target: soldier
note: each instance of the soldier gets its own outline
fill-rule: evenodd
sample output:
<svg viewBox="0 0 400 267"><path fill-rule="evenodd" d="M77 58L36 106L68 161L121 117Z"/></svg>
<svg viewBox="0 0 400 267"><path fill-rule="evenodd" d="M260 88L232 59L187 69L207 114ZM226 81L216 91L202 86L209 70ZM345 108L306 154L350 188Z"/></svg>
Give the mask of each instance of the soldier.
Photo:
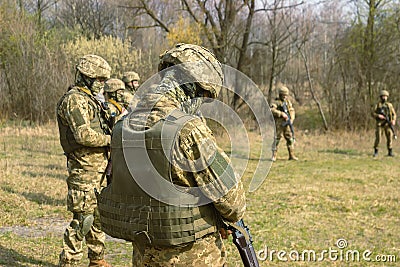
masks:
<svg viewBox="0 0 400 267"><path fill-rule="evenodd" d="M140 78L140 77L137 72L131 71L129 71L124 73L122 79L125 84L126 89L130 91L134 94L139 86Z"/></svg>
<svg viewBox="0 0 400 267"><path fill-rule="evenodd" d="M221 220L232 223L241 219L245 210L245 197L242 183L237 181L227 155L218 147L211 131L199 116L195 116L198 105L194 98L204 96L216 98L221 88L223 76L221 66L213 54L203 47L187 44L180 44L160 55L159 70L163 70L161 82L147 94L141 97L136 109L115 126L112 141L112 158L113 164L112 183L98 196L100 213L103 229L110 235L133 242L133 266L223 266L226 261L226 252L222 239L228 235L222 228ZM158 194L145 191L139 183L140 179L154 184L149 189L159 190L160 194L168 194L168 186L181 188L178 192L194 192L186 194L198 201L206 199L211 200L204 205L164 202L156 198ZM215 77L216 83L195 82L180 83L183 73L167 67L188 62L196 63L196 69L192 68L188 74L196 80L196 74L204 72L209 77ZM164 143L177 135L177 141L172 150L173 158L171 162L163 152ZM228 189L220 182L223 173L230 179L234 179L237 183ZM201 168L185 163L197 159L210 162ZM144 142L149 146L140 147L137 137L146 135ZM227 191L217 197L216 192L224 187ZM130 163L137 168L133 175ZM125 126L127 129L122 140L122 133ZM147 154L151 160L144 164ZM200 191L191 191L197 187L201 187ZM164 179L173 182L165 185ZM122 142L128 145L122 150ZM145 157L140 155L141 151L145 151ZM157 172L163 178L157 179ZM151 172L152 167L158 170ZM175 201L182 199L176 196Z"/></svg>
<svg viewBox="0 0 400 267"><path fill-rule="evenodd" d="M378 154L378 148L380 141L381 133L383 129L386 136L387 143L388 155L392 157L394 156L392 149L392 142L394 134L393 129L394 124L395 126L396 118L396 113L394 108L392 104L387 101L389 96L389 92L385 90L380 90L380 100L374 107L372 111L372 115L376 120L376 128L375 135L374 152L373 157L376 157Z"/></svg>
<svg viewBox="0 0 400 267"><path fill-rule="evenodd" d="M110 117L114 117L115 122L116 122L121 118L128 113L124 106L124 97L122 93L125 89L125 85L123 81L119 79L114 78L107 80L105 83L104 90L105 102L109 111Z"/></svg>
<svg viewBox="0 0 400 267"><path fill-rule="evenodd" d="M61 145L67 158L68 175L67 182L68 189L67 202L67 209L73 213L72 221L66 229L64 235L62 251L60 255L59 266L76 266L83 257L82 245L84 239L88 249L89 266L111 266L104 260L105 242L105 233L101 231L101 228L94 189L100 190L102 174L107 164L107 151L111 141L110 130L106 120L106 113L101 104L95 97L100 92L104 85L104 81L110 77L111 68L104 59L96 55L84 55L79 61L76 68L76 77L75 84L60 98L56 109Z"/></svg>
<svg viewBox="0 0 400 267"><path fill-rule="evenodd" d="M288 98L289 93L289 89L283 85L279 85L278 88L279 96L271 106L271 111L274 117L276 125L276 138L273 150L272 161L276 161L277 150L282 134L285 139L287 147L289 154L289 160L299 160L294 154L294 138L292 130L293 128L293 122L295 118L295 111L291 102Z"/></svg>
<svg viewBox="0 0 400 267"><path fill-rule="evenodd" d="M133 71L129 71L124 73L123 74L122 80L125 84L125 88L126 88L123 93L124 97L125 108L127 108L128 109L130 104L132 103L133 97L137 90L139 86L140 77L139 77L138 73L137 73Z"/></svg>

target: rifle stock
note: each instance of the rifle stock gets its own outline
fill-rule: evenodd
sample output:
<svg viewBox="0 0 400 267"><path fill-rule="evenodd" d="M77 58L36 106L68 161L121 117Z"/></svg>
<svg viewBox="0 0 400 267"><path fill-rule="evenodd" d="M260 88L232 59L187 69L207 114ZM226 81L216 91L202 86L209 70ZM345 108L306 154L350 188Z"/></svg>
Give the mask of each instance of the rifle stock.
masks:
<svg viewBox="0 0 400 267"><path fill-rule="evenodd" d="M385 117L385 121L383 125L387 123L392 132L394 136L394 139L397 140L397 136L393 126L390 119L389 114L386 114L386 113L383 107L379 110L378 114L383 115Z"/></svg>
<svg viewBox="0 0 400 267"><path fill-rule="evenodd" d="M243 219L241 219L232 226L232 225L227 228L230 230L232 230L233 242L236 246L238 250L242 260L244 267L259 267L259 265L255 251L252 245L253 240L248 227L244 223Z"/></svg>
<svg viewBox="0 0 400 267"><path fill-rule="evenodd" d="M283 112L287 115L288 119L288 120L283 122L282 125L284 127L288 126L289 125L293 140L295 141L295 135L294 128L292 122L291 116L287 106L287 103L285 102L283 102L282 109L283 107Z"/></svg>

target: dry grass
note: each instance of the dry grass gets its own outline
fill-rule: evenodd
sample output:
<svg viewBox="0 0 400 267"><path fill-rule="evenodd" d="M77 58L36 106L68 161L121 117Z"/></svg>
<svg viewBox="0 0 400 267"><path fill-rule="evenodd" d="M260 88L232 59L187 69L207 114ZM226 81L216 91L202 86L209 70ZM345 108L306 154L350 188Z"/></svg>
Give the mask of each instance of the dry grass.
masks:
<svg viewBox="0 0 400 267"><path fill-rule="evenodd" d="M373 138L373 132L352 133L343 132L318 135L311 133L297 133L296 151L300 159L298 162L287 161L287 150L281 145L278 155L278 161L273 164L267 179L259 189L253 193L248 193L248 210L244 221L250 226L254 241L254 245L257 251L264 249L292 251L314 250L318 252L331 248L337 249L335 242L340 238L346 239L348 243L347 249L363 251L372 250L372 258L379 254L396 255L396 260L400 262L400 216L398 207L400 192L398 157L392 158L385 157L386 152L382 143L381 155L376 159L371 158ZM65 207L66 177L65 159L58 141L56 125L38 128L5 127L0 130L0 244L0 266L55 266L60 249L63 230L70 216ZM130 266L131 248L129 243L109 239L107 259L115 266ZM262 261L260 266L364 266L372 264L362 261L358 262L334 261L327 259L322 262L280 262L275 252L273 261ZM234 246L227 240L230 266L239 266L240 259ZM246 172L246 184L256 162L252 159ZM387 263L379 266L395 266L397 263ZM395 152L400 153L396 142Z"/></svg>

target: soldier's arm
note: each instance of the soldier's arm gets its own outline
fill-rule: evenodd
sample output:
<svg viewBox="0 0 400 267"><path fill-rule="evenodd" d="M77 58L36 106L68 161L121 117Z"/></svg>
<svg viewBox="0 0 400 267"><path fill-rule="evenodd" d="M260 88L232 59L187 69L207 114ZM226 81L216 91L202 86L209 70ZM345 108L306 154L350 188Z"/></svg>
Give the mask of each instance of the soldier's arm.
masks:
<svg viewBox="0 0 400 267"><path fill-rule="evenodd" d="M375 105L372 110L371 113L373 118L378 119L380 114L377 113L378 105Z"/></svg>
<svg viewBox="0 0 400 267"><path fill-rule="evenodd" d="M392 121L396 122L397 118L397 115L395 110L392 104L390 106L390 111L392 114Z"/></svg>
<svg viewBox="0 0 400 267"><path fill-rule="evenodd" d="M210 129L199 119L198 119L189 134L185 136L185 140L182 147L186 157L193 160L198 159L201 165L193 166L193 175L196 183L201 189L204 195L213 201L215 208L226 221L235 222L239 220L243 217L246 207L245 193L243 187L242 182L235 177L229 158L222 149L217 146L216 141ZM227 183L220 178L221 166L225 166L230 169L224 174L224 179L231 181Z"/></svg>
<svg viewBox="0 0 400 267"><path fill-rule="evenodd" d="M65 104L65 118L73 134L76 141L80 144L85 146L94 147L101 147L109 145L111 141L111 136L98 132L91 128L90 108L88 102L83 96L73 94L65 99L66 103Z"/></svg>
<svg viewBox="0 0 400 267"><path fill-rule="evenodd" d="M272 103L274 104L271 104L270 108L272 113L274 117L278 118L283 116L283 112L279 110L278 111L278 107L277 103Z"/></svg>
<svg viewBox="0 0 400 267"><path fill-rule="evenodd" d="M291 101L290 100L286 100L288 101L288 110L291 117L291 122L293 123L295 119L295 110Z"/></svg>

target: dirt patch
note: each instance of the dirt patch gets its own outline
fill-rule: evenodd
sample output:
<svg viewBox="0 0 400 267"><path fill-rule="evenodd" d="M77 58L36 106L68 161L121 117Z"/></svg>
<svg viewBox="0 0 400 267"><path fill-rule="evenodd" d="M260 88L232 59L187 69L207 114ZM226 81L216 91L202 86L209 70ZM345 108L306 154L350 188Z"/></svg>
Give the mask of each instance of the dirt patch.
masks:
<svg viewBox="0 0 400 267"><path fill-rule="evenodd" d="M8 233L12 233L19 236L24 237L41 237L50 235L55 236L59 235L61 239L66 227L71 222L63 218L53 217L42 217L32 220L28 226L18 225L14 226L0 227L0 234ZM126 242L126 241L119 239L114 238L107 235L107 240L117 242Z"/></svg>

